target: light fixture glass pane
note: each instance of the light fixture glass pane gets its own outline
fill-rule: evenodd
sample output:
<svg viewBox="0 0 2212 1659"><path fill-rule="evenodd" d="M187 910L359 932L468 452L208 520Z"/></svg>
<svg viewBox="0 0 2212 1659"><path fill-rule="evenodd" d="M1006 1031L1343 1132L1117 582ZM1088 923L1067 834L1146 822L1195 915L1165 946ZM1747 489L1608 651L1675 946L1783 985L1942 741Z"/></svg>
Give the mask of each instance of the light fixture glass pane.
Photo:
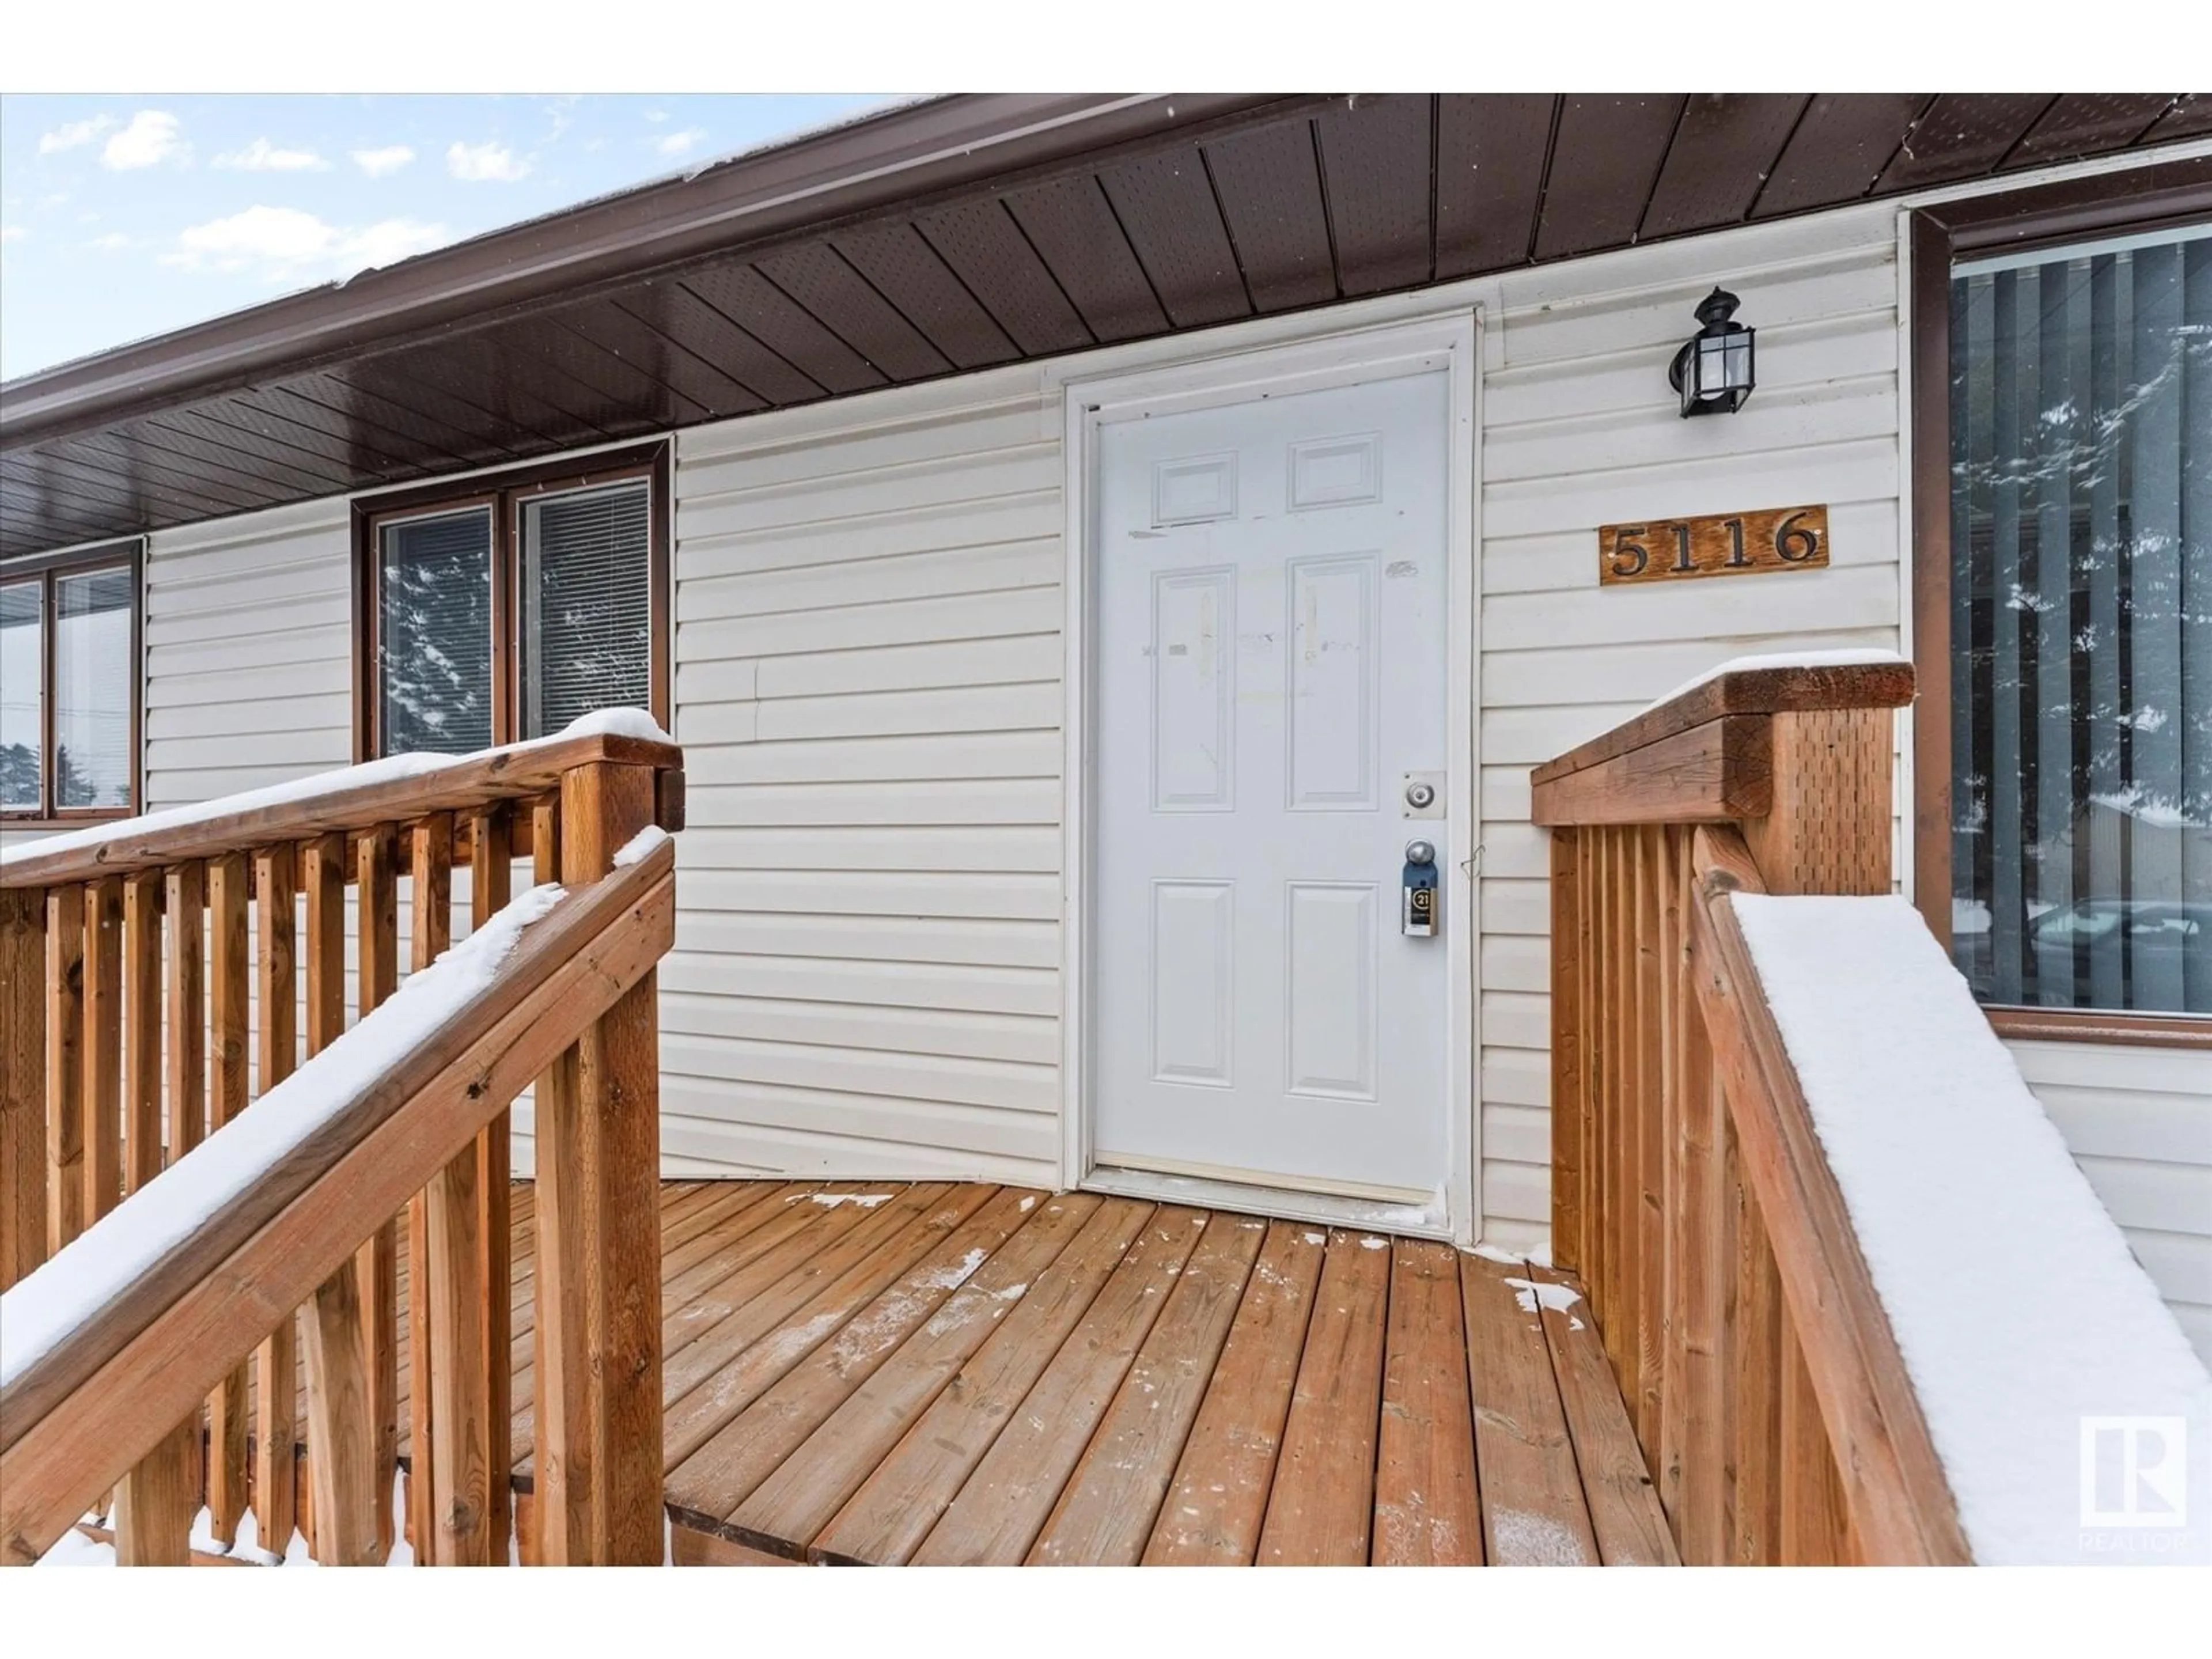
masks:
<svg viewBox="0 0 2212 1659"><path fill-rule="evenodd" d="M1716 396L1726 389L1725 341L1717 338L1706 338L1699 340L1699 391L1705 396Z"/></svg>
<svg viewBox="0 0 2212 1659"><path fill-rule="evenodd" d="M382 753L467 753L491 746L492 738L491 514L489 507L386 526L380 532L379 637L380 725Z"/></svg>
<svg viewBox="0 0 2212 1659"><path fill-rule="evenodd" d="M651 698L651 552L649 485L641 481L544 496L524 503L522 521L526 593L525 737L557 732L579 716L610 708L649 708Z"/></svg>
<svg viewBox="0 0 2212 1659"><path fill-rule="evenodd" d="M1741 335L1729 337L1727 351L1727 384L1733 388L1747 388L1750 381L1750 345L1747 337Z"/></svg>
<svg viewBox="0 0 2212 1659"><path fill-rule="evenodd" d="M2153 240L2075 246L1954 274L1952 288L1951 571L1953 950L1978 995L1996 1005L2212 1013L2212 504L2203 463L2212 449L2212 232L2200 227Z"/></svg>
<svg viewBox="0 0 2212 1659"><path fill-rule="evenodd" d="M0 810L35 810L40 806L40 769L43 739L43 646L42 583L35 580L0 585Z"/></svg>
<svg viewBox="0 0 2212 1659"><path fill-rule="evenodd" d="M57 808L127 808L131 802L133 765L131 744L131 690L136 666L131 633L136 575L127 565L60 577L54 583L56 611L54 678L54 803Z"/></svg>

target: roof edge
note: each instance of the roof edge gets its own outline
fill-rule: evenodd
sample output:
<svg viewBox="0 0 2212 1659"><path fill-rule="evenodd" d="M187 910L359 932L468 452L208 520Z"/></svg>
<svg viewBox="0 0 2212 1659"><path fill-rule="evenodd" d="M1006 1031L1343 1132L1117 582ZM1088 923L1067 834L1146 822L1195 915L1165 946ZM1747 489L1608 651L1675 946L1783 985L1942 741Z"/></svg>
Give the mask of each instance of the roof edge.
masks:
<svg viewBox="0 0 2212 1659"><path fill-rule="evenodd" d="M959 94L891 107L701 168L510 226L380 269L26 375L0 386L0 447L15 448L379 349L466 323L477 324L791 231L1015 172L1048 167L1114 145L1214 123L1311 97L1273 94Z"/></svg>

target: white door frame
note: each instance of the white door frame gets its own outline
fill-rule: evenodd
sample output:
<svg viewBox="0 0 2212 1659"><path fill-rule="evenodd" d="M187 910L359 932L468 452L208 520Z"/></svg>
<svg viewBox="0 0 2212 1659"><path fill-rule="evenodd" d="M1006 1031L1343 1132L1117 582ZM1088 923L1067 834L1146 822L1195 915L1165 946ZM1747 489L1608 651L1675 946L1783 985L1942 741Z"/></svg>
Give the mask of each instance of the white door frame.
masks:
<svg viewBox="0 0 2212 1659"><path fill-rule="evenodd" d="M1065 386L1065 662L1062 957L1062 1185L1250 1208L1327 1223L1379 1226L1475 1243L1480 1225L1480 1148L1475 1025L1479 935L1479 738L1475 665L1480 661L1480 313L1465 301L1417 319L1366 327L1338 327L1288 343L1239 347L1234 329L1208 334L1209 349L1172 362L1070 381ZM1092 968L1087 915L1093 854L1091 813L1095 660L1091 593L1097 535L1097 431L1104 422L1199 409L1397 375L1435 372L1448 374L1449 738L1444 908L1449 1009L1448 1173L1441 1204L1425 1208L1094 1167L1091 1103Z"/></svg>

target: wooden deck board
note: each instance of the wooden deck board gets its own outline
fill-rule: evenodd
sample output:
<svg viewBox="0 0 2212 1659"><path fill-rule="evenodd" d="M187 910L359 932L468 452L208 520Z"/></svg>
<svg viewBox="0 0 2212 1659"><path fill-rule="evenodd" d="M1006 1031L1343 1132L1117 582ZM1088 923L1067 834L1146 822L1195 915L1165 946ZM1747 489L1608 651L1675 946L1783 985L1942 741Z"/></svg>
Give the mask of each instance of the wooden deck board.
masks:
<svg viewBox="0 0 2212 1659"><path fill-rule="evenodd" d="M1256 1565L1287 1566L1366 1562L1370 1551L1383 1353L1392 1251L1388 1237L1332 1229L1256 1555Z"/></svg>
<svg viewBox="0 0 2212 1659"><path fill-rule="evenodd" d="M1526 1287L1570 1283L1547 1269L1495 1262L1434 1243L1079 1194L1054 1196L986 1183L670 1182L661 1192L667 1488L678 1564L992 1562L1672 1563L1676 1557L1618 1383L1588 1307ZM514 1192L512 1291L517 1487L529 1490L534 1201L526 1182Z"/></svg>

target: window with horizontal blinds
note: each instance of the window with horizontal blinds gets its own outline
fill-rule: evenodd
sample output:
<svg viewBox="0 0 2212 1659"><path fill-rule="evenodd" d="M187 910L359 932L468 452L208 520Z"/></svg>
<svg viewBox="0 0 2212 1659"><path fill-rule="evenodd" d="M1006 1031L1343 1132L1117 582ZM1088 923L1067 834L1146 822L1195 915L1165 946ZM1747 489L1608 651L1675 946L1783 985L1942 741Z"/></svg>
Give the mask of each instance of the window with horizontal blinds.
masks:
<svg viewBox="0 0 2212 1659"><path fill-rule="evenodd" d="M42 805L42 760L44 747L44 586L40 580L0 583L0 810L36 811Z"/></svg>
<svg viewBox="0 0 2212 1659"><path fill-rule="evenodd" d="M135 568L124 565L58 577L54 584L54 657L53 670L54 804L57 810L130 807L132 797L132 695L137 669L131 627L137 582Z"/></svg>
<svg viewBox="0 0 2212 1659"><path fill-rule="evenodd" d="M1957 265L1951 290L1953 934L1957 961L1984 1001L2008 1006L2212 1013L2212 225Z"/></svg>
<svg viewBox="0 0 2212 1659"><path fill-rule="evenodd" d="M530 498L521 507L525 632L523 676L524 738L557 732L576 718L604 708L651 708L652 636L650 501L647 483L641 481Z"/></svg>
<svg viewBox="0 0 2212 1659"><path fill-rule="evenodd" d="M466 753L492 745L494 653L492 615L493 517L489 507L387 524L379 530L378 641L379 731L382 753Z"/></svg>

